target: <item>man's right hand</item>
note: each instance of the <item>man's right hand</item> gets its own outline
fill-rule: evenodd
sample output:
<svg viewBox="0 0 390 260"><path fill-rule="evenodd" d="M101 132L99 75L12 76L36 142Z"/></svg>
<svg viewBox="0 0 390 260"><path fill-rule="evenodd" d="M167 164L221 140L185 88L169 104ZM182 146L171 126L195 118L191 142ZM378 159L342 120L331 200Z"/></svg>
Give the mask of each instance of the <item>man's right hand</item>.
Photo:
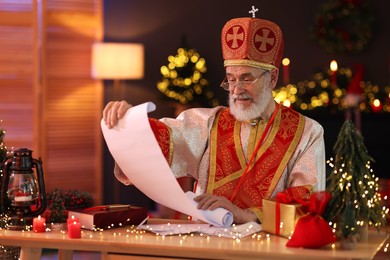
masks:
<svg viewBox="0 0 390 260"><path fill-rule="evenodd" d="M128 109L132 107L132 105L123 100L121 101L111 101L107 104L103 110L103 119L108 128L111 128L115 126L118 122L118 120L122 118Z"/></svg>

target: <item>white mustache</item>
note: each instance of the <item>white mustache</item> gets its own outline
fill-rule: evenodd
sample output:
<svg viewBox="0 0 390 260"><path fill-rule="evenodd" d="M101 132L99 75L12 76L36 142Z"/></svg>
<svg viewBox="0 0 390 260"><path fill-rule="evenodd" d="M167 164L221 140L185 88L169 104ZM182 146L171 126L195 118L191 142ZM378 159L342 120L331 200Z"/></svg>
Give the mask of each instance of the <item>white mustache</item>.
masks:
<svg viewBox="0 0 390 260"><path fill-rule="evenodd" d="M253 98L248 94L244 93L237 95L236 94L232 94L231 98L232 97L234 99L249 99Z"/></svg>

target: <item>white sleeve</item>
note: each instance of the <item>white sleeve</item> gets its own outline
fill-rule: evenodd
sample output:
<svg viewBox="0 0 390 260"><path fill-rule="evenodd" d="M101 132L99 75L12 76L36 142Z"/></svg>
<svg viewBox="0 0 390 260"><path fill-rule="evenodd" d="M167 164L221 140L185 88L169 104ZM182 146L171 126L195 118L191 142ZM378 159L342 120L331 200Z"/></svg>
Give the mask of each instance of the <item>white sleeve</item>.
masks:
<svg viewBox="0 0 390 260"><path fill-rule="evenodd" d="M323 128L319 123L312 119L305 117L305 125L303 134L299 143L288 165L288 187L307 185L312 185L315 191L325 191L326 181L325 145L323 136L324 132Z"/></svg>
<svg viewBox="0 0 390 260"><path fill-rule="evenodd" d="M122 171L120 167L118 166L116 162L115 161L114 170L114 175L117 179L119 181L125 185L129 185L132 184L130 180L128 178Z"/></svg>
<svg viewBox="0 0 390 260"><path fill-rule="evenodd" d="M200 162L207 148L211 129L215 115L223 107L218 107L214 108L195 108L186 110L179 115L176 119L168 118L159 119L170 128L172 134L173 146L173 154L171 168L176 177L191 176L198 180L198 171Z"/></svg>

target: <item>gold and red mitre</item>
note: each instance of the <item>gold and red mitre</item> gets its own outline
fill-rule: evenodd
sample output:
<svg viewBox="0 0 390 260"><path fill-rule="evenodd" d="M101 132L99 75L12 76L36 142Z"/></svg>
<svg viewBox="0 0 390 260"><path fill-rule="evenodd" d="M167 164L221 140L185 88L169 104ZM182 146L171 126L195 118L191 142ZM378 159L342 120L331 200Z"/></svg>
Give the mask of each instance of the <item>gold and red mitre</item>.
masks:
<svg viewBox="0 0 390 260"><path fill-rule="evenodd" d="M261 68L267 70L271 70L279 67L283 55L284 43L282 32L279 26L272 22L267 20L245 17L247 18L236 18L228 21L223 27L221 37L224 66L230 66L243 65Z"/></svg>

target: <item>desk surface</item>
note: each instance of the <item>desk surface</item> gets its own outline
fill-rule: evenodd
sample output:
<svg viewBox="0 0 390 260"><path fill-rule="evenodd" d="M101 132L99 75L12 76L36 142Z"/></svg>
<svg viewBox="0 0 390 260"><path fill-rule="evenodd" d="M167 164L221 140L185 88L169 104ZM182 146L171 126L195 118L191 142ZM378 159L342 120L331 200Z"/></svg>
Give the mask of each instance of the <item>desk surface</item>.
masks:
<svg viewBox="0 0 390 260"><path fill-rule="evenodd" d="M259 233L263 238L249 236L240 240L195 234L191 235L159 236L149 233L145 233L126 228L118 228L100 232L83 230L82 239L69 239L67 233L63 231L52 231L40 233L5 230L0 230L0 244L5 245L19 246L23 248L49 248L63 250L76 250L119 253L137 255L176 257L204 259L295 259L311 258L322 259L334 258L339 259L372 259L387 238L386 232L369 231L369 237L368 242L358 243L355 250L348 251L339 249L336 243L335 248L329 247L322 249L312 249L290 248L285 246L287 239L272 235L267 238L264 233Z"/></svg>

